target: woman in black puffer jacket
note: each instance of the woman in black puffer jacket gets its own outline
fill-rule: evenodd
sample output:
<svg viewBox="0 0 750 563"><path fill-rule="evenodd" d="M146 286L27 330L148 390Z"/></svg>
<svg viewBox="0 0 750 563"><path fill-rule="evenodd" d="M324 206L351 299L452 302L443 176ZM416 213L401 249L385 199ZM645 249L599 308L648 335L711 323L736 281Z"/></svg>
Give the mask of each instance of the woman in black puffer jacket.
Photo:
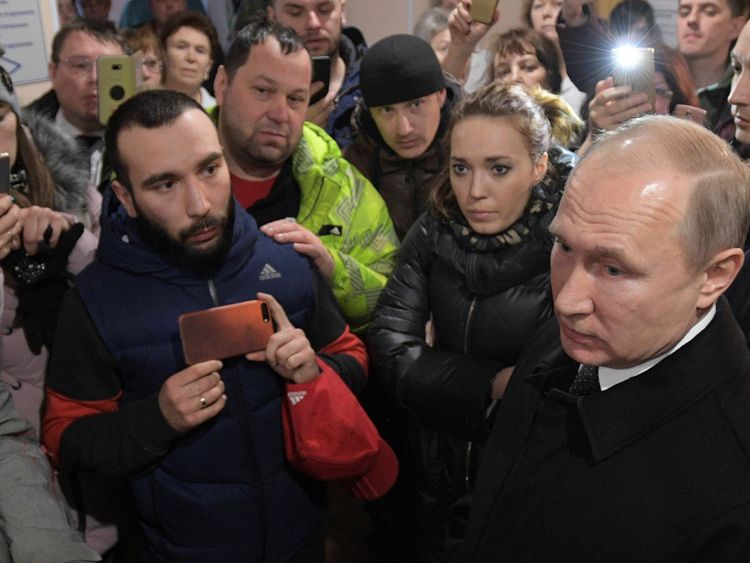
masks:
<svg viewBox="0 0 750 563"><path fill-rule="evenodd" d="M479 449L489 430L488 417L502 393L519 354L537 326L553 314L549 283L549 258L552 241L547 228L555 214L565 181L575 160L571 152L550 145L550 125L541 106L519 85L492 84L461 100L455 109L450 137L451 151L449 176L431 192L430 210L419 218L404 240L396 268L378 304L368 338L375 374L373 382L409 411L407 447L401 449L403 481L417 509L417 543L422 562L440 559L448 511L457 498L471 489L480 454Z"/></svg>

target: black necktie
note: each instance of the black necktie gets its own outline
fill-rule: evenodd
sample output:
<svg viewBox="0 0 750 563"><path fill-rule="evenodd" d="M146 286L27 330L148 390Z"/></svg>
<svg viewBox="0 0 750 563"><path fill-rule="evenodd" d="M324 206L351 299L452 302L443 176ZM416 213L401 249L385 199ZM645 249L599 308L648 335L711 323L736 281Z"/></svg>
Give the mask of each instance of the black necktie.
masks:
<svg viewBox="0 0 750 563"><path fill-rule="evenodd" d="M598 374L598 366L582 365L581 366L568 392L577 396L585 396L597 391L601 391Z"/></svg>
<svg viewBox="0 0 750 563"><path fill-rule="evenodd" d="M78 135L76 138L80 146L86 150L89 154L92 153L97 144L102 139L100 136Z"/></svg>

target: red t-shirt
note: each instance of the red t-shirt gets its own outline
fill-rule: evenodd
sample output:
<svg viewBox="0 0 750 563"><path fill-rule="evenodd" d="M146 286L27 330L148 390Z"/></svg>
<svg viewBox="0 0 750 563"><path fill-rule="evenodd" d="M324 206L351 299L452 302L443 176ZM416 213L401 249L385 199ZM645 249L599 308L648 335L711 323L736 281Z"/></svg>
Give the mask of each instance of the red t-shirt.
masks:
<svg viewBox="0 0 750 563"><path fill-rule="evenodd" d="M256 202L265 198L269 195L277 177L277 175L260 181L244 179L234 175L230 174L231 187L234 194L241 206L245 209L252 207Z"/></svg>

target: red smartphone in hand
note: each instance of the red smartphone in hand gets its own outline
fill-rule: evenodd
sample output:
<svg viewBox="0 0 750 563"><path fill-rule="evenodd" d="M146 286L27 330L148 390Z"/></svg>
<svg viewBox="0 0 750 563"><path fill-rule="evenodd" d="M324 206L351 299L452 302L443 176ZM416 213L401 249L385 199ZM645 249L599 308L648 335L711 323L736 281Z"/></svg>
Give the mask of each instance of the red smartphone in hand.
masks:
<svg viewBox="0 0 750 563"><path fill-rule="evenodd" d="M179 317L178 321L185 362L190 365L209 360L220 360L253 352L264 350L274 330L273 321L267 304L257 299L184 314Z"/></svg>

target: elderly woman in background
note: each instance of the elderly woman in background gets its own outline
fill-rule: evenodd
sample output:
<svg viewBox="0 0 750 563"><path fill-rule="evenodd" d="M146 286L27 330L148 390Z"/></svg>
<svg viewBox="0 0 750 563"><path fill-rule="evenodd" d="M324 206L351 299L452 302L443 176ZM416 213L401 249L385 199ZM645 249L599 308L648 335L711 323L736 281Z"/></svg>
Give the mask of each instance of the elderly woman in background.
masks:
<svg viewBox="0 0 750 563"><path fill-rule="evenodd" d="M206 109L216 105L215 99L201 84L208 79L213 60L219 49L218 39L215 29L206 16L196 12L183 12L171 17L166 23L160 35L161 44L164 55L164 71L162 83L163 88L183 93L197 101Z"/></svg>
<svg viewBox="0 0 750 563"><path fill-rule="evenodd" d="M163 76L163 59L160 40L148 26L134 29L126 29L121 32L124 41L132 53L138 65L138 70L137 74L140 78L139 84L141 89L152 89L161 87Z"/></svg>
<svg viewBox="0 0 750 563"><path fill-rule="evenodd" d="M439 7L435 7L424 12L417 21L412 34L416 36L430 44L434 51L438 59L442 65L450 45L450 32L448 26L448 22L449 12L444 9Z"/></svg>

